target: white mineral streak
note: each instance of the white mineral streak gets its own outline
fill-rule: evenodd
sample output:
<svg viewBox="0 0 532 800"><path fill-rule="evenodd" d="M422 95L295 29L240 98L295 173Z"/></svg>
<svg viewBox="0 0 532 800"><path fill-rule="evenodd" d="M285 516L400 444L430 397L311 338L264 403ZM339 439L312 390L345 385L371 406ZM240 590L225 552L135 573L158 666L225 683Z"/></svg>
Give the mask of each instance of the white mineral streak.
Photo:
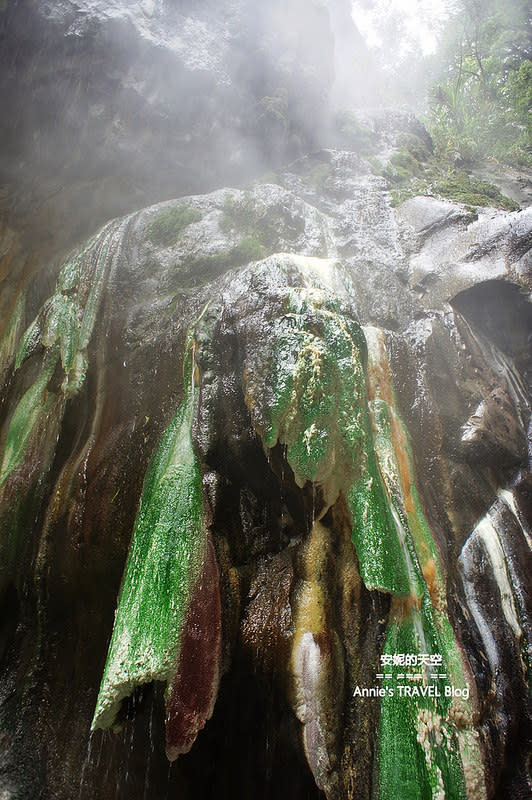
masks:
<svg viewBox="0 0 532 800"><path fill-rule="evenodd" d="M475 587L471 580L464 580L463 584L469 609L480 633L486 654L492 670L495 671L499 662L499 658L496 643L492 633L485 620L477 601Z"/></svg>
<svg viewBox="0 0 532 800"><path fill-rule="evenodd" d="M503 613L508 623L518 640L521 638L522 632L519 623L503 551L499 536L490 518L487 514L477 525L463 549L460 559L465 565L469 560L468 546L477 538L481 540L485 552L491 565L494 577L499 588ZM469 607L481 635L486 653L493 671L497 669L500 661L495 640L490 626L486 621L477 601L474 583L466 578L464 586Z"/></svg>
<svg viewBox="0 0 532 800"><path fill-rule="evenodd" d="M532 548L532 539L530 535L523 525L520 517L513 493L505 489L501 489L498 493L499 498L504 502L513 514L518 523L525 538L531 550Z"/></svg>
<svg viewBox="0 0 532 800"><path fill-rule="evenodd" d="M302 274L307 275L310 279L310 285L314 286L316 278L326 287L335 293L338 288L339 278L337 264L335 258L320 258L312 256L306 256L294 254L290 254L287 258L298 267Z"/></svg>
<svg viewBox="0 0 532 800"><path fill-rule="evenodd" d="M506 564L504 553L499 536L490 517L486 515L477 525L474 532L482 541L492 566L493 574L499 588L503 613L517 640L521 638L522 634Z"/></svg>

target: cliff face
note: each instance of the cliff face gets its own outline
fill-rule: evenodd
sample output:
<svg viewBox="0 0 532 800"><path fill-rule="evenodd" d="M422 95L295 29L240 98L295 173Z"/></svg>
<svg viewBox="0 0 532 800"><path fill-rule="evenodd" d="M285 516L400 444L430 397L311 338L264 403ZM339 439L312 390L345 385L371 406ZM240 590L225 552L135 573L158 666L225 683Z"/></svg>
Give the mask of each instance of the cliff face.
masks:
<svg viewBox="0 0 532 800"><path fill-rule="evenodd" d="M35 192L47 194L47 181L60 181L59 200L46 199L33 221L28 214L34 198L26 182L37 151L25 140L9 145L27 159L4 158L22 200L2 232L0 463L0 790L9 798L253 797L412 798L529 798L532 490L531 389L531 274L532 212L470 207L426 195L396 205L379 170L406 140L431 144L420 124L404 114L380 113L343 132L343 149L316 149L280 167L291 147L309 149L311 109L332 82L332 50L314 51L272 34L302 10L290 3L246 14L245 4L180 6L19 3L2 11L4 28L25 41L13 66L36 97L45 97L51 79L35 80L36 65L46 60L31 32L44 30L91 61L91 82L79 92L85 104L110 95L97 59L113 32L126 47L143 129L161 112L161 86L200 103L199 72L212 112L242 142L251 108L258 116L247 143L278 171L266 181L187 196L177 150L201 185L194 156L217 137L202 120L200 137L182 140L155 126L144 142L126 113L123 134L93 153L85 122L65 136L65 172L54 178L47 144ZM82 186L96 211L72 204L73 231L134 206L134 193L104 195L112 176L146 170L139 199L168 194L175 179L181 196L112 220L62 260L39 259L36 234ZM269 65L256 72L271 84L239 95L237 27L258 22ZM326 35L341 8L305 5L311 35ZM216 153L208 182L244 175ZM150 48L162 50L173 67L155 83ZM147 144L160 136L172 154L168 173ZM61 250L73 236L54 227L43 253ZM297 113L275 114L295 93L307 77ZM130 107L120 60L117 107ZM50 144L54 127L39 117L37 130ZM13 86L5 82L16 108L26 108ZM303 78L282 53L300 57ZM288 95L271 91L280 74ZM70 88L57 99L66 114ZM95 125L108 132L103 111ZM22 240L12 228L23 220ZM369 136L373 155L362 155Z"/></svg>
<svg viewBox="0 0 532 800"><path fill-rule="evenodd" d="M318 141L328 120L328 99L334 76L334 51L331 27L339 12L318 2L206 2L198 3L151 0L144 2L55 2L51 4L23 0L5 3L0 11L0 99L5 112L1 125L3 203L22 221L30 237L57 250L85 238L107 219L176 195L239 183L271 168L272 163L292 158ZM344 37L350 34L343 18Z"/></svg>

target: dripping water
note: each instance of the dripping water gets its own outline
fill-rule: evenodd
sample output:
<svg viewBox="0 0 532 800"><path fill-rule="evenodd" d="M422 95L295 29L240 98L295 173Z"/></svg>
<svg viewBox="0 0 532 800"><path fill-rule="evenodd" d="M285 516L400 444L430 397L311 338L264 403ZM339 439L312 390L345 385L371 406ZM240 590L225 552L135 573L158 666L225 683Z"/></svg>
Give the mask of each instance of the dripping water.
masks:
<svg viewBox="0 0 532 800"><path fill-rule="evenodd" d="M153 692L151 696L150 711L148 729L150 746L148 756L146 762L145 779L144 783L143 800L148 800L149 782L150 768L155 749L154 736L154 725L155 703L155 692Z"/></svg>
<svg viewBox="0 0 532 800"><path fill-rule="evenodd" d="M87 750L85 758L82 766L80 778L79 791L79 796L81 799L84 786L85 785L86 773L92 758L92 750L94 739L94 731L90 731L88 739ZM98 756L98 763L101 750L101 742L100 744L100 750Z"/></svg>

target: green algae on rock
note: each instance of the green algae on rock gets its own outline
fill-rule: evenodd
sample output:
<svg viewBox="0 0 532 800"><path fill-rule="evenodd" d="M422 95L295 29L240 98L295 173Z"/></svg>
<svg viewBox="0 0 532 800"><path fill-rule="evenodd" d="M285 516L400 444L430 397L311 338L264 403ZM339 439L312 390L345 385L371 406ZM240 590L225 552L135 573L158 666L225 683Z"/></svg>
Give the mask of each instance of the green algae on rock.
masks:
<svg viewBox="0 0 532 800"><path fill-rule="evenodd" d="M302 487L308 481L321 487L329 507L335 501L346 475L357 474L364 456L365 379L364 374L365 343L358 324L342 313L339 306L328 294L317 289L292 288L284 290L284 312L265 343L262 375L247 375L245 388L248 406L266 447L271 448L278 442L286 446L287 460L294 472L296 483ZM255 381L263 381L271 387L259 421L253 401Z"/></svg>
<svg viewBox="0 0 532 800"><path fill-rule="evenodd" d="M115 722L122 700L131 695L137 686L154 681L165 682L169 688L176 674L180 644L188 606L206 554L207 533L202 494L202 472L192 444L192 423L199 393L193 356L194 342L189 339L184 368L185 398L163 436L147 471L116 612L113 631L92 725L93 729L111 727Z"/></svg>
<svg viewBox="0 0 532 800"><path fill-rule="evenodd" d="M382 699L379 729L379 789L382 800L400 797L416 800L444 796L458 800L467 797L462 763L467 765L470 777L474 775L478 797L484 797L481 775L482 767L477 737L472 728L472 708L468 696L457 701L453 699L451 687L461 691L466 688L465 669L448 615L444 580L438 551L423 513L415 485L411 451L406 430L398 414L383 331L365 326L364 331L368 345L368 381L369 405L378 464L388 499L403 546L403 559L408 565L411 584L411 598L394 601L383 653L392 658L399 653L409 653L416 659L436 657L441 665L439 670L400 667L399 672L415 672L422 675L422 684L404 682L407 687L422 686L427 695L416 697L401 693L396 675L383 681L386 692ZM458 711L461 718L460 727L454 722Z"/></svg>
<svg viewBox="0 0 532 800"><path fill-rule="evenodd" d="M22 460L33 433L38 434L46 423L46 418L55 405L55 396L46 389L56 367L55 353L52 353L44 362L38 379L34 382L21 398L13 413L6 438L3 458L0 471L0 487L4 484L9 475Z"/></svg>
<svg viewBox="0 0 532 800"><path fill-rule="evenodd" d="M445 687L449 687L449 679L439 680L437 668L417 666L400 667L401 672L409 671L424 675L421 683L398 679L395 674L392 679L385 679L382 684L387 694L382 698L379 728L379 751L378 780L380 800L421 800L444 797L454 800L466 800L467 796L455 725L450 717L451 698L445 694ZM430 601L426 595L420 610L411 608L405 616L400 613L390 624L383 653L393 658L397 654L436 656L441 655L441 648L433 618ZM444 660L439 674L445 673L446 667ZM419 691L420 695L409 696L408 692Z"/></svg>
<svg viewBox="0 0 532 800"><path fill-rule="evenodd" d="M255 381L262 380L272 386L266 400L267 408L261 410L261 424L257 425L266 447L271 448L278 442L286 446L286 458L300 487L308 481L321 489L324 502L323 514L335 501L340 491L345 492L352 518L353 540L357 550L361 574L368 589L375 589L407 595L411 589L410 570L402 555L402 547L384 492L375 456L368 414L365 369L366 345L362 330L341 305L326 292L316 288L292 289L285 290L283 316L276 320L263 362L264 373L260 377L247 375L246 391L252 419L255 411L253 403Z"/></svg>
<svg viewBox="0 0 532 800"><path fill-rule="evenodd" d="M92 336L107 279L113 267L127 220L113 220L84 246L75 252L62 268L58 277L55 293L46 301L35 319L21 338L15 358L15 370L20 370L29 356L41 354L41 367L35 381L27 390L14 410L7 430L5 450L0 471L0 487L21 462L31 441L39 437L39 433L46 424L52 408L59 409L54 415L60 424L65 405L65 400L77 393L84 383L87 367L87 348ZM59 373L62 380L57 388L50 385Z"/></svg>

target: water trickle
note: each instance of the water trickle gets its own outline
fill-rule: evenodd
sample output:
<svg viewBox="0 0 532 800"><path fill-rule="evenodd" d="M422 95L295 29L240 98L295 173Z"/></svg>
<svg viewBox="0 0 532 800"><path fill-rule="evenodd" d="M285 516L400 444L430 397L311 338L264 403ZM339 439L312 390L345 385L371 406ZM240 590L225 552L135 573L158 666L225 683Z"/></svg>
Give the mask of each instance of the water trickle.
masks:
<svg viewBox="0 0 532 800"><path fill-rule="evenodd" d="M81 770L79 786L79 797L82 798L83 790L85 785L86 775L88 769L91 764L92 758L92 753L94 737L94 733L91 731L89 734L87 746L87 750L86 754ZM99 763L99 755L97 761Z"/></svg>

